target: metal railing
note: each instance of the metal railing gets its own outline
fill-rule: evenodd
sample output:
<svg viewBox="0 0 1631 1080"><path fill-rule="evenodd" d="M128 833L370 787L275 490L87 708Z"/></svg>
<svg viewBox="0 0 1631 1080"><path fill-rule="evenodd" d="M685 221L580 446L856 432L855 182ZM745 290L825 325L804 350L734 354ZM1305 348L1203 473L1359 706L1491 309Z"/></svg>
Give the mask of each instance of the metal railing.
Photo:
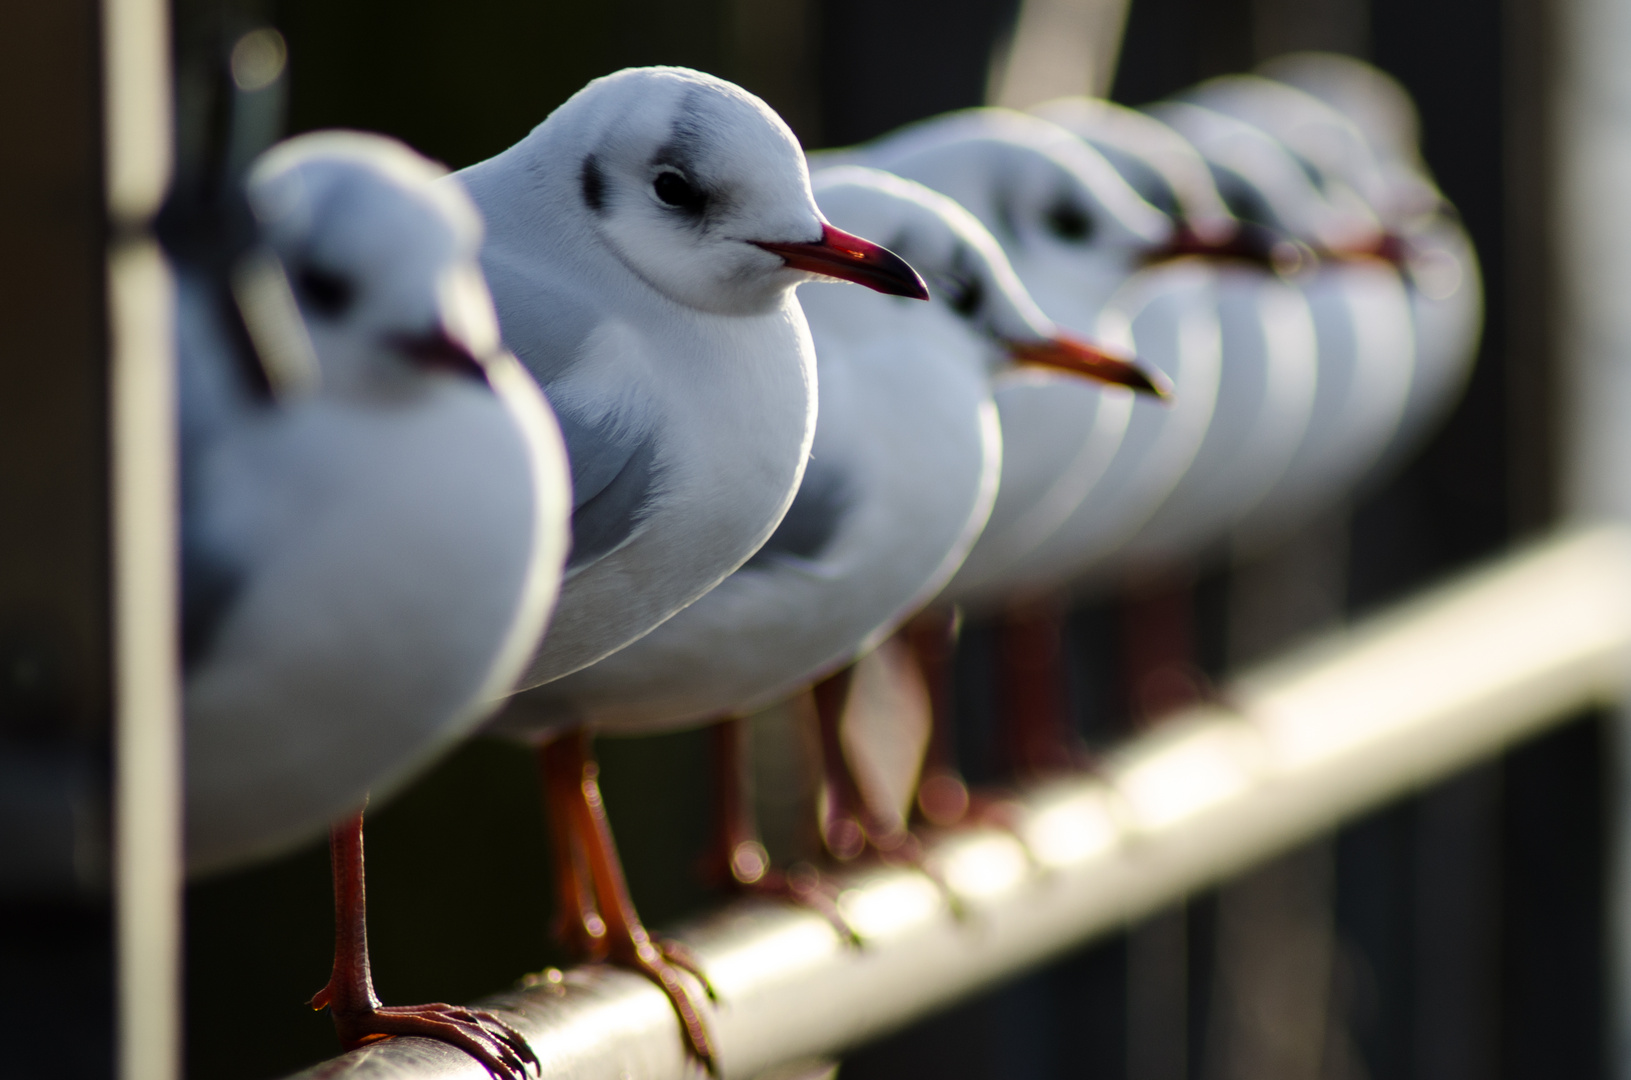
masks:
<svg viewBox="0 0 1631 1080"><path fill-rule="evenodd" d="M1631 665L1631 530L1607 527L1572 532L1456 581L1247 674L1228 687L1224 703L1193 709L1117 752L1096 775L1053 782L1020 798L1013 832L981 828L948 836L929 847L927 870L873 869L844 878L840 905L864 943L848 947L821 916L774 903L740 902L675 932L700 958L717 1000L710 1014L723 1078L793 1078L817 1073L835 1056L1232 874L1378 804L1495 753L1582 708L1620 699ZM591 966L529 977L519 990L489 999L529 1037L550 1077L670 1080L704 1075L686 1054L667 998L644 979L620 970ZM421 1039L395 1039L366 1047L300 1074L301 1078L482 1077L482 1067L456 1050Z"/></svg>

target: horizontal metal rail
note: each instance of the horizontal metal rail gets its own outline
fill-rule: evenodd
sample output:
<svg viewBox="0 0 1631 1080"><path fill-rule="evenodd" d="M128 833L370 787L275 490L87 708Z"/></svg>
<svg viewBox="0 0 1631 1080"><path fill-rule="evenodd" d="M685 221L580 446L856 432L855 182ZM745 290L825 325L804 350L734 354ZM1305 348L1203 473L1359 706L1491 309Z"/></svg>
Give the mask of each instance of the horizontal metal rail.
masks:
<svg viewBox="0 0 1631 1080"><path fill-rule="evenodd" d="M1185 896L1378 804L1485 757L1582 708L1621 699L1631 671L1631 530L1600 528L1566 534L1251 672L1229 687L1225 705L1196 708L1122 749L1097 776L1056 782L1027 792L1016 808L1016 832L979 829L949 837L930 847L931 876L912 870L878 869L845 877L841 905L865 944L848 948L819 915L772 903L737 903L674 933L699 956L718 1000L710 1015L723 1078L802 1078L845 1051ZM488 1000L527 1035L550 1077L673 1080L704 1075L686 1055L667 998L640 977L614 969L590 966L529 977L523 988ZM482 1067L458 1051L419 1038L376 1043L300 1074L301 1078L483 1078Z"/></svg>

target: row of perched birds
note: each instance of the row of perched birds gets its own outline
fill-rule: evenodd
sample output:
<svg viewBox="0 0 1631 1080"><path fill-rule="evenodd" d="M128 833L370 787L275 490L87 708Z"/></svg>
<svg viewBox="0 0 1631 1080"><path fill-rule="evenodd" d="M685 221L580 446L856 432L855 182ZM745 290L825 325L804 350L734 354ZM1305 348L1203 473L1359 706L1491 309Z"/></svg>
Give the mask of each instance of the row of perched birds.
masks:
<svg viewBox="0 0 1631 1080"><path fill-rule="evenodd" d="M640 969L669 994L696 1057L712 1062L701 970L683 948L650 937L630 902L597 788L591 731L647 732L729 719L812 688L829 751L853 664L924 608L988 610L1038 594L1088 591L1133 569L1283 532L1405 457L1446 411L1466 376L1481 321L1477 267L1466 236L1419 161L1410 102L1386 77L1352 60L1308 54L1201 86L1143 111L1077 98L1018 113L984 108L937 117L847 151L805 156L786 124L755 96L714 77L673 67L627 70L592 82L508 151L452 175L385 137L334 132L298 136L262 154L210 225L170 241L178 272L189 865L197 873L265 857L331 829L337 912L334 974L313 1004L329 1007L348 1048L388 1035L423 1034L465 1048L498 1077L522 1076L538 1063L524 1038L497 1014L445 1005L383 1007L372 990L363 921L362 803L397 787L458 740L484 729L540 746L565 937L585 954ZM721 841L734 883L810 904L839 921L828 892L770 869L740 822ZM841 762L832 761L827 837L841 855L885 845Z"/></svg>

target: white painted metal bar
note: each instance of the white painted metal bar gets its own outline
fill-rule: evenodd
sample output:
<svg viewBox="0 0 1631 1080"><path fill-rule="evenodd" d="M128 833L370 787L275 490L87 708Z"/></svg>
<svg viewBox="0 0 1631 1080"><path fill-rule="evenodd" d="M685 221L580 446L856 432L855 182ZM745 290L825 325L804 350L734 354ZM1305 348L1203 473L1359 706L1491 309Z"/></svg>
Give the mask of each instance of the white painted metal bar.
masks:
<svg viewBox="0 0 1631 1080"><path fill-rule="evenodd" d="M1563 382L1557 428L1561 435L1565 509L1581 518L1631 520L1631 470L1626 467L1631 447L1631 313L1631 204L1625 196L1631 181L1631 66L1625 61L1631 46L1631 9L1613 0L1572 0L1549 9L1557 37L1547 104L1555 146L1551 155L1553 192L1546 218L1556 237L1551 273L1555 283ZM1609 1075L1631 1080L1631 784L1631 715L1621 713L1611 793L1609 892L1612 957L1609 975Z"/></svg>
<svg viewBox="0 0 1631 1080"><path fill-rule="evenodd" d="M1631 662L1631 529L1605 528L1563 535L1257 670L1232 685L1225 705L1196 709L1126 747L1095 777L1059 781L1023 796L1015 834L981 828L930 846L930 864L943 886L916 870L880 869L848 877L840 903L865 944L846 948L822 917L772 903L739 903L674 934L696 951L718 997L710 1016L724 1078L802 1077L844 1051L1213 883L1369 808L1499 751L1579 709L1621 699ZM677 1024L664 996L626 971L587 967L532 977L525 988L491 999L532 1041L549 1077L675 1080L703 1075L684 1055ZM483 1077L473 1059L427 1040L401 1039L374 1044L301 1074L305 1078Z"/></svg>
<svg viewBox="0 0 1631 1080"><path fill-rule="evenodd" d="M169 9L165 0L102 0L104 179L111 236L108 256L109 400L113 594L113 847L117 984L118 1074L121 1080L176 1080L180 1075L182 828L176 477L173 299L168 268L148 228L168 189L172 155Z"/></svg>

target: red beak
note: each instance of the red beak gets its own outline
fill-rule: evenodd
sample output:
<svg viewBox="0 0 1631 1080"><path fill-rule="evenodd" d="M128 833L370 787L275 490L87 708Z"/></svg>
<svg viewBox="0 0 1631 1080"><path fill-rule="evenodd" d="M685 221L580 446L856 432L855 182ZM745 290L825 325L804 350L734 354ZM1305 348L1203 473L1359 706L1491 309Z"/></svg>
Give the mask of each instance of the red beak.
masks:
<svg viewBox="0 0 1631 1080"><path fill-rule="evenodd" d="M1062 334L1053 338L1032 342L1011 342L1007 347L1012 357L1019 362L1043 366L1076 374L1109 384L1123 386L1164 399L1170 398L1172 388L1170 380L1158 371L1141 367L1136 361L1110 352L1098 346Z"/></svg>
<svg viewBox="0 0 1631 1080"><path fill-rule="evenodd" d="M823 223L823 239L809 243L793 243L754 241L757 246L781 256L788 267L862 285L882 293L927 301L929 294L923 280L907 262L883 247Z"/></svg>
<svg viewBox="0 0 1631 1080"><path fill-rule="evenodd" d="M468 347L448 333L444 327L438 326L421 334L403 334L394 336L390 341L395 347L424 369L442 371L485 383L487 379L485 368Z"/></svg>
<svg viewBox="0 0 1631 1080"><path fill-rule="evenodd" d="M1155 262L1186 256L1236 260L1254 263L1287 275L1313 264L1315 254L1304 245L1267 227L1242 222L1230 234L1204 238L1185 222L1179 221L1169 244L1149 252L1148 261Z"/></svg>

